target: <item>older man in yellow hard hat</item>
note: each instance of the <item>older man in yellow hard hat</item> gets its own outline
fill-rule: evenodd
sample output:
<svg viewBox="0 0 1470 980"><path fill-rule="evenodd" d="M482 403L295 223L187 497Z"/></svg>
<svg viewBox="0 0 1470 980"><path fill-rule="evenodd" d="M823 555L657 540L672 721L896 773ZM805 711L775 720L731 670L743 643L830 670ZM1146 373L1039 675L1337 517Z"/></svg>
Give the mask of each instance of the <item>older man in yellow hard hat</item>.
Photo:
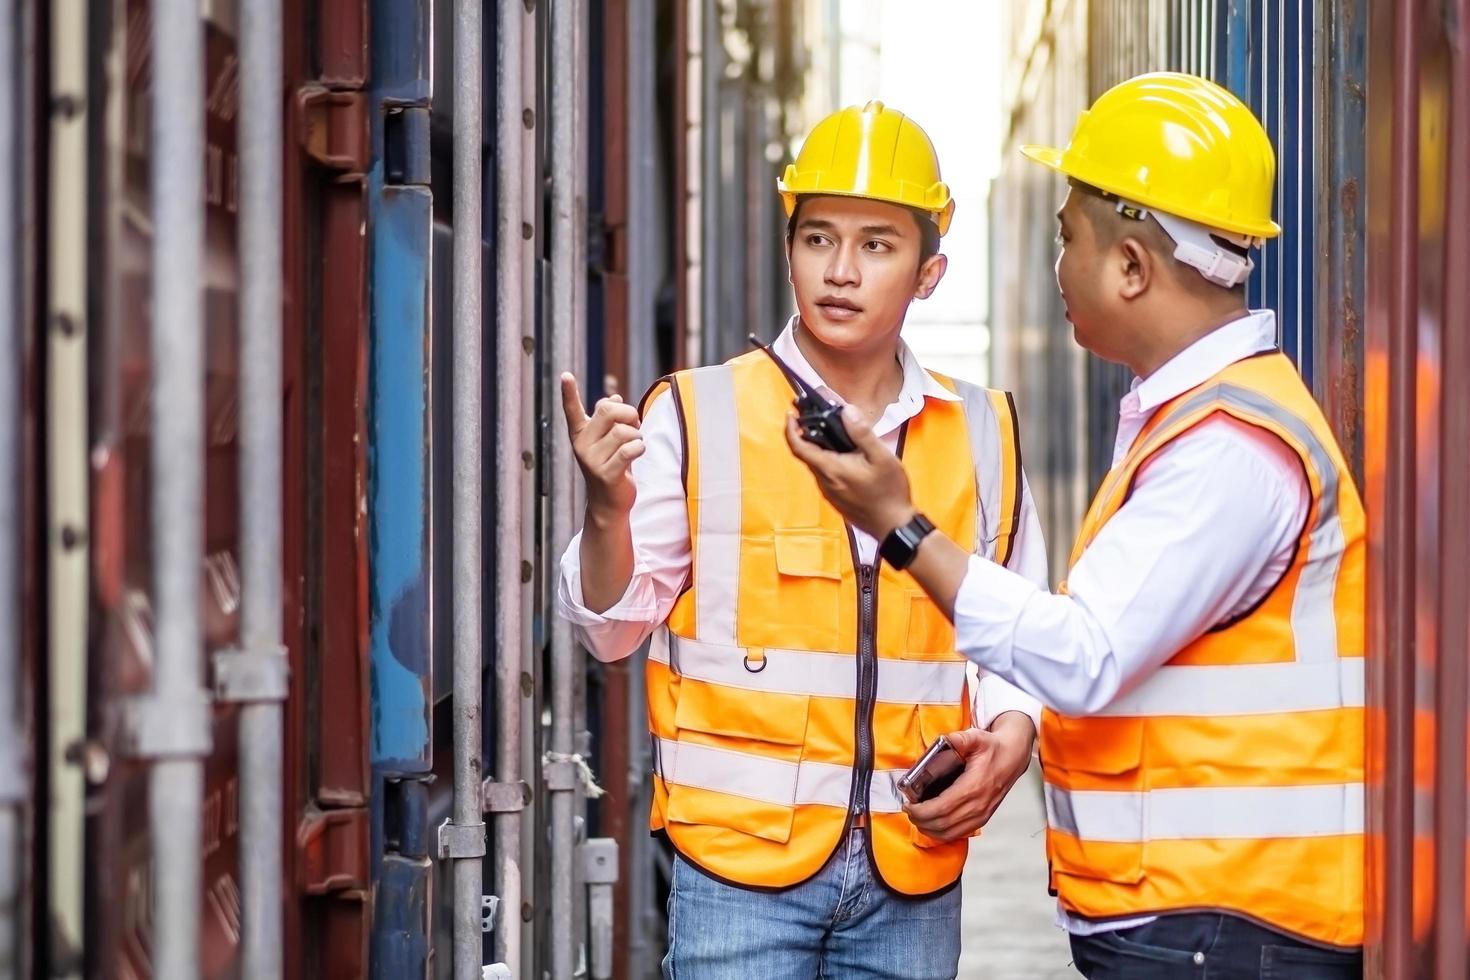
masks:
<svg viewBox="0 0 1470 980"><path fill-rule="evenodd" d="M594 655L608 661L627 656L652 635L647 664L648 711L657 760L651 825L675 847L665 975L696 978L954 977L959 953L959 880L969 841L1028 764L1040 705L993 675L975 681L947 619L867 533L846 525L784 443L784 418L798 392L844 401L869 426L874 445L908 466L925 509L950 538L1040 584L1047 580L1043 544L1021 471L1011 399L924 370L899 336L909 304L932 294L947 268L938 246L955 209L928 136L902 113L875 102L839 111L817 125L778 185L790 218L785 243L798 312L765 350L665 379L645 398L641 413L611 397L586 416L572 378L563 381L569 433L588 485L585 527L563 558L559 606ZM897 782L939 735L972 727L970 763L949 790L906 811Z"/></svg>
<svg viewBox="0 0 1470 980"><path fill-rule="evenodd" d="M1079 343L1138 375L1121 406L1113 465L1083 522L1064 593L1056 596L912 523L928 506L858 418L850 428L858 453L825 453L788 431L789 446L817 472L825 493L852 522L880 538L893 533L919 541L910 574L954 620L964 653L1047 703L1040 736L1048 808L1051 879L1080 971L1093 978L1345 978L1362 973L1364 841L1364 513L1350 473L1324 416L1289 360L1277 350L1274 314L1247 310L1244 293L1253 248L1280 231L1270 217L1275 158L1263 127L1232 94L1202 78L1172 73L1141 76L1107 91L1078 123L1068 148L1027 147L1027 156L1066 175L1072 188L1060 212L1059 286Z"/></svg>

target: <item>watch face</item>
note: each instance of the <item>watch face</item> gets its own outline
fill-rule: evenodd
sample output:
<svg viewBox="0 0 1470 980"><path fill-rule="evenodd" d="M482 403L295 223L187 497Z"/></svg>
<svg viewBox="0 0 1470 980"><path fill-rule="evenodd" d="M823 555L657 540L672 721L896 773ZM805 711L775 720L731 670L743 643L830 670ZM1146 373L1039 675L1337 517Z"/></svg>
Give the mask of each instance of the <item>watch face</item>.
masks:
<svg viewBox="0 0 1470 980"><path fill-rule="evenodd" d="M885 538L880 548L880 557L896 570L903 570L913 561L919 544L926 535L934 529L932 523L920 513L906 524L895 529Z"/></svg>
<svg viewBox="0 0 1470 980"><path fill-rule="evenodd" d="M897 570L905 568L913 558L915 551L915 539L911 523L895 528L885 539L880 550L881 557Z"/></svg>

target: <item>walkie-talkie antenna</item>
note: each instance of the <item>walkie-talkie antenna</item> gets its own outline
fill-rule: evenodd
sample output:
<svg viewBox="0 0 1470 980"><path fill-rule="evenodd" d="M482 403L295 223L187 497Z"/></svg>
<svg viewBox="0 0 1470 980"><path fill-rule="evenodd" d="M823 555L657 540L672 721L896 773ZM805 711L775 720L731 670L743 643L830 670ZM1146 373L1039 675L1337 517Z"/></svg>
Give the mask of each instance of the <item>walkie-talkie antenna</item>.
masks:
<svg viewBox="0 0 1470 980"><path fill-rule="evenodd" d="M764 351L778 367L797 393L798 397L806 397L811 393L792 369L766 344L757 338L755 334L749 332L748 340L757 347Z"/></svg>

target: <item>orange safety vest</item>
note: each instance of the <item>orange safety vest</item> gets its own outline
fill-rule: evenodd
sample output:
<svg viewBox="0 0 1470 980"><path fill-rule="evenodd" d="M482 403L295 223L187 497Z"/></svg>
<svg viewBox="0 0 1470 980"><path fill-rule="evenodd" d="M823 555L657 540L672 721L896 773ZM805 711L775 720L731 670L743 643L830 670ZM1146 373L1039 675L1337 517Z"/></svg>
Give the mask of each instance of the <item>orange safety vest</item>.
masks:
<svg viewBox="0 0 1470 980"><path fill-rule="evenodd" d="M956 652L953 626L908 574L861 564L851 532L785 442L784 424L794 393L778 369L759 351L721 365L681 372L656 385L643 404L671 389L682 428L692 561L690 584L652 640L646 668L649 720L656 755L651 829L665 832L682 856L712 875L743 886L777 888L799 884L819 871L842 839L852 813L867 803L871 857L887 886L907 895L924 895L944 889L959 877L969 842L942 843L919 834L902 811L895 783L936 737L971 725L966 659ZM1021 475L1015 414L1008 396L934 375L962 400L931 399L905 427L898 444L917 505L944 534L1002 562L1008 558L1019 510Z"/></svg>
<svg viewBox="0 0 1470 980"><path fill-rule="evenodd" d="M1308 940L1348 947L1362 944L1364 916L1364 512L1349 470L1322 413L1288 358L1275 351L1243 360L1159 408L1103 483L1082 526L1072 557L1073 566L1111 517L1125 504L1139 468L1170 441L1219 412L1274 434L1300 458L1312 503L1294 558L1280 581L1254 609L1203 634L1100 712L1085 718L1044 711L1041 735L1052 886L1066 910L1095 920L1200 908L1231 911Z"/></svg>

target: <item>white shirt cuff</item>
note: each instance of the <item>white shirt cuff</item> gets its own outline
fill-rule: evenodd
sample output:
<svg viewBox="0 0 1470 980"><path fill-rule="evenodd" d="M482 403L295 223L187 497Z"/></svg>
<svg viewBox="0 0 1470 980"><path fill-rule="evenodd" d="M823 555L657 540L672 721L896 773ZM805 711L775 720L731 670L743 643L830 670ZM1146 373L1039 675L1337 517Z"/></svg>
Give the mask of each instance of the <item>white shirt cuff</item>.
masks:
<svg viewBox="0 0 1470 980"><path fill-rule="evenodd" d="M635 555L635 563L627 588L618 602L600 614L585 607L580 567L580 531L573 539L562 557L557 600L558 613L570 623L583 627L596 627L612 622L649 623L657 616L657 605L648 567Z"/></svg>
<svg viewBox="0 0 1470 980"><path fill-rule="evenodd" d="M1029 580L985 558L972 556L965 576L956 595L954 623L958 650L985 670L1004 673L1010 670L1015 629L1023 607L1041 590Z"/></svg>
<svg viewBox="0 0 1470 980"><path fill-rule="evenodd" d="M1031 718L1039 733L1042 706L1039 701L1015 687L997 675L985 674L979 681L979 709L976 726L987 730L997 717L1008 711L1019 711Z"/></svg>

